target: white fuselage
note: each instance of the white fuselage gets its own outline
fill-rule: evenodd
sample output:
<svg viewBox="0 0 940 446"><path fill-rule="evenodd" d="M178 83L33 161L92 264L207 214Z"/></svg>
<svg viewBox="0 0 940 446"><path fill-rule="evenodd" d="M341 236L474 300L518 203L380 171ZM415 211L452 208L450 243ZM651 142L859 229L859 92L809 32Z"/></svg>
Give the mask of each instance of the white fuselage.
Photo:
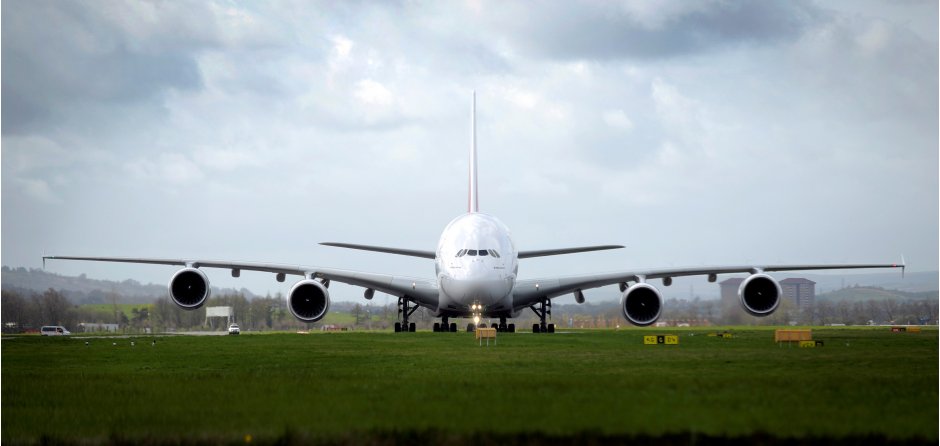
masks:
<svg viewBox="0 0 940 446"><path fill-rule="evenodd" d="M440 238L436 253L436 274L440 292L439 312L464 315L475 313L493 316L512 313L512 292L518 272L518 262L517 251L508 228L495 217L481 213L469 213L457 217L446 226ZM474 311L476 305L483 307Z"/></svg>

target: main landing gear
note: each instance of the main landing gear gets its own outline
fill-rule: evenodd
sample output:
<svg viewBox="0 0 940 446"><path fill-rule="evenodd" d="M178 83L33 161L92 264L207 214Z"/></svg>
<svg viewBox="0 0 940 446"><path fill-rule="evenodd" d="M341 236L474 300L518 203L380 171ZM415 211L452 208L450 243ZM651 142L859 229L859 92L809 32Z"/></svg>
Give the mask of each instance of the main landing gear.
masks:
<svg viewBox="0 0 940 446"><path fill-rule="evenodd" d="M506 324L506 317L500 317L500 324L492 323L489 328L495 329L499 332L504 332L513 333L516 331L516 327L514 323ZM468 333L472 333L478 328L487 328L486 323L482 322L478 326L471 322L467 324L466 330Z"/></svg>
<svg viewBox="0 0 940 446"><path fill-rule="evenodd" d="M555 327L554 323L546 324L546 319L551 317L551 301L546 298L541 300L538 304L534 304L529 307L540 319L540 323L533 324L533 333L555 333Z"/></svg>
<svg viewBox="0 0 940 446"><path fill-rule="evenodd" d="M416 324L413 322L409 322L410 316L418 309L418 305L410 306L409 300L403 296L398 299L398 315L401 321L395 322L394 329L395 332L416 332Z"/></svg>
<svg viewBox="0 0 940 446"><path fill-rule="evenodd" d="M515 324L507 324L506 317L500 317L500 321L498 325L494 323L491 328L496 328L498 332L502 332L515 333Z"/></svg>
<svg viewBox="0 0 940 446"><path fill-rule="evenodd" d="M445 316L441 318L442 322L433 324L433 332L457 332L457 323L448 323L448 317Z"/></svg>

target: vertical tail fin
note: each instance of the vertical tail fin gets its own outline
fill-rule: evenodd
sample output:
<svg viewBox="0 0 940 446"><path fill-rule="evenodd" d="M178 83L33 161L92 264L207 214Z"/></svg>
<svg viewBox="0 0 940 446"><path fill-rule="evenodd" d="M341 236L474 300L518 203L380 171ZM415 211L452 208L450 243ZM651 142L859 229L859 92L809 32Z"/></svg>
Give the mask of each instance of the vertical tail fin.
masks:
<svg viewBox="0 0 940 446"><path fill-rule="evenodd" d="M474 91L472 95L472 113L471 124L472 138L470 150L469 183L468 213L474 213L479 212L478 198L477 177L476 128L475 112L476 104Z"/></svg>

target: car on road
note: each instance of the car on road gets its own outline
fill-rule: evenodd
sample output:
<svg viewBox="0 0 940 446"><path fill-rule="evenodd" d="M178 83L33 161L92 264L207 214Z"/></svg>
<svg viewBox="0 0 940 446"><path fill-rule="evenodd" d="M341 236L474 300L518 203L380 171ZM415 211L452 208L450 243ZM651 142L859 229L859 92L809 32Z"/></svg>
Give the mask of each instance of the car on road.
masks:
<svg viewBox="0 0 940 446"><path fill-rule="evenodd" d="M70 335L71 333L66 329L62 326L42 326L40 332L42 336L61 336Z"/></svg>
<svg viewBox="0 0 940 446"><path fill-rule="evenodd" d="M238 325L239 324L234 324L234 323L230 325L228 330L230 335L236 335L240 334L240 329Z"/></svg>

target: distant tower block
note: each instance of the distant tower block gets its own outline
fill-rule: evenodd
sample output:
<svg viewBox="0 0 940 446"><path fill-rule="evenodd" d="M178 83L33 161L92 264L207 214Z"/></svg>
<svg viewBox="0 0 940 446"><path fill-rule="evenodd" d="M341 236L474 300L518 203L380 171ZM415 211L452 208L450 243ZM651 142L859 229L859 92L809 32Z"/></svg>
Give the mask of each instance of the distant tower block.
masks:
<svg viewBox="0 0 940 446"><path fill-rule="evenodd" d="M788 299L794 303L801 311L813 308L815 301L815 282L804 278L788 278L780 281L783 299Z"/></svg>
<svg viewBox="0 0 940 446"><path fill-rule="evenodd" d="M719 283L721 291L721 311L724 319L724 323L733 324L743 323L746 314L741 306L738 295L738 290L743 278L729 278Z"/></svg>
<svg viewBox="0 0 940 446"><path fill-rule="evenodd" d="M226 326L234 322L234 315L233 308L229 306L217 306L215 307L206 307L206 319L205 324L210 326L210 318L222 317L226 318L227 322Z"/></svg>

